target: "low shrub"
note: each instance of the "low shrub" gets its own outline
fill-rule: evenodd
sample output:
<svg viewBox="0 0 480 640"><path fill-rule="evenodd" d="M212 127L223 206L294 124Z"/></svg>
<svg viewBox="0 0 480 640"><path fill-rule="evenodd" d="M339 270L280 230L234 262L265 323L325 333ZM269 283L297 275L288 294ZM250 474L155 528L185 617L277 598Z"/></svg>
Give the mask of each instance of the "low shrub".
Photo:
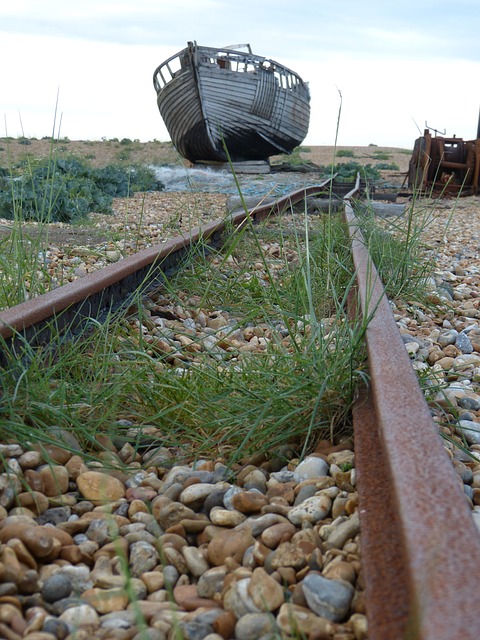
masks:
<svg viewBox="0 0 480 640"><path fill-rule="evenodd" d="M164 185L157 180L153 171L145 166L133 166L127 169L112 165L101 168L93 168L77 158L72 157L67 159L50 159L39 161L37 165L30 165L18 176L14 176L10 173L0 178L0 216L11 220L21 214L23 219L45 222L71 222L87 216L92 211L99 213L111 213L112 200L116 197L127 197L138 191L163 191ZM0 176L6 172L0 170Z"/></svg>
<svg viewBox="0 0 480 640"><path fill-rule="evenodd" d="M360 173L361 179L371 182L380 179L380 174L378 168L370 164L362 165L357 162L347 162L345 163L338 163L334 165L330 165L326 168L329 174L333 173L337 173L337 179L343 181L354 181L358 173Z"/></svg>

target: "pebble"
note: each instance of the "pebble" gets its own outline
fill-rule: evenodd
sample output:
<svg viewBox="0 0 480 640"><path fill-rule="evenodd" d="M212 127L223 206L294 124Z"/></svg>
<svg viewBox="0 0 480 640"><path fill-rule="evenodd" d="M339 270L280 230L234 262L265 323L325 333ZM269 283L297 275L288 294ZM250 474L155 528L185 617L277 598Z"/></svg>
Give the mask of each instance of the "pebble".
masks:
<svg viewBox="0 0 480 640"><path fill-rule="evenodd" d="M72 592L73 588L72 582L68 575L59 571L55 573L44 581L41 590L41 595L44 601L48 603L56 602L58 600L69 597Z"/></svg>
<svg viewBox="0 0 480 640"><path fill-rule="evenodd" d="M462 437L470 444L480 444L480 422L476 422L471 420L459 420L458 424L455 428L456 433L457 433Z"/></svg>
<svg viewBox="0 0 480 640"><path fill-rule="evenodd" d="M79 491L83 498L90 501L94 504L98 504L109 503L125 496L125 488L122 482L116 478L107 474L94 471L88 471L79 475L76 480Z"/></svg>
<svg viewBox="0 0 480 640"><path fill-rule="evenodd" d="M310 573L304 579L302 583L302 589L306 600L311 610L318 615L334 622L341 622L346 619L351 606L354 593L354 588L349 584L335 580L331 580L315 573Z"/></svg>
<svg viewBox="0 0 480 640"><path fill-rule="evenodd" d="M305 522L315 524L321 520L325 519L330 512L332 501L328 496L324 495L315 496L305 499L305 500L290 510L287 515L288 519L295 525L301 525Z"/></svg>
<svg viewBox="0 0 480 640"><path fill-rule="evenodd" d="M294 472L294 477L297 482L328 475L329 469L328 463L320 457L308 456L297 466Z"/></svg>
<svg viewBox="0 0 480 640"><path fill-rule="evenodd" d="M88 626L98 627L100 622L98 614L93 607L87 604L81 604L83 605L73 606L68 608L59 616L59 620L67 625L70 632L72 632L82 627L90 627Z"/></svg>

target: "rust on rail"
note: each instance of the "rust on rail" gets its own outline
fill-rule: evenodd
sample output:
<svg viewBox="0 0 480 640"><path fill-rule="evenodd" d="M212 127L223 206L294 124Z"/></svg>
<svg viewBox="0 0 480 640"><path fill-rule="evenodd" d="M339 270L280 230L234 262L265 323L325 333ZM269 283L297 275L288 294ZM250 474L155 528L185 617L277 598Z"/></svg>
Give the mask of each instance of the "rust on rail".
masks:
<svg viewBox="0 0 480 640"><path fill-rule="evenodd" d="M354 413L354 431L362 539L362 560L365 573L367 610L370 640L396 640L405 638L423 640L476 640L479 636L476 597L480 572L480 539L461 486L445 451L397 327L378 274L368 252L351 207L347 203L345 213L352 244L353 259L357 276L359 302L364 318L368 316L367 337L368 366L371 378L371 388L359 398Z"/></svg>
<svg viewBox="0 0 480 640"><path fill-rule="evenodd" d="M332 188L334 176L316 185L302 188L249 209L245 208L226 217L192 229L189 233L172 239L163 244L151 247L56 289L0 312L0 337L10 342L21 336L33 345L49 342L52 332L73 331L89 318L102 319L121 301L125 304L131 295L140 288L145 290L161 281L169 270L174 268L188 249L199 241L212 245L218 244L227 224L238 227L248 219L259 221L272 214L280 214L302 201L308 196L327 191ZM56 323L50 325L54 317Z"/></svg>

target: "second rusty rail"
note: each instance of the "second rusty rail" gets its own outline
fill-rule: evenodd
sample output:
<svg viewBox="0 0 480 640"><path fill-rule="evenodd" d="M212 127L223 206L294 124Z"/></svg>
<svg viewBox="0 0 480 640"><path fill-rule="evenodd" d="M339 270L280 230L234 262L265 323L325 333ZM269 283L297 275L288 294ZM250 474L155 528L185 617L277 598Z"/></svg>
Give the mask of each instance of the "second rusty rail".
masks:
<svg viewBox="0 0 480 640"><path fill-rule="evenodd" d="M366 580L366 596L370 640L454 640L475 640L479 637L476 604L476 594L480 572L480 536L471 517L465 496L453 467L447 456L398 330L379 276L367 249L348 196L344 213L351 240L360 307L364 318L368 318L366 337L371 387L360 394L354 410L354 432L362 543L362 559Z"/></svg>

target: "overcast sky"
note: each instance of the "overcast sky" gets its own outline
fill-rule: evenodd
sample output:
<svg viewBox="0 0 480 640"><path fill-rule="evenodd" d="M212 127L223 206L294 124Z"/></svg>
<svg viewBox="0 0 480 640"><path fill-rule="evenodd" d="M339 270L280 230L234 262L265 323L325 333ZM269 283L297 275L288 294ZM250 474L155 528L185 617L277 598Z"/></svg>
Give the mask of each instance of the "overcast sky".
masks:
<svg viewBox="0 0 480 640"><path fill-rule="evenodd" d="M379 145L411 148L427 122L431 127L468 140L476 137L480 102L480 8L477 0L229 0L0 0L0 110L4 118L0 135L39 137L51 135L55 126L55 136L89 140L118 138L170 140L158 111L152 81L153 71L162 61L185 47L188 40L196 40L198 44L217 47L249 42L254 52L289 66L309 82L312 96L310 129L304 145L333 145L342 96L338 141L340 145Z"/></svg>

